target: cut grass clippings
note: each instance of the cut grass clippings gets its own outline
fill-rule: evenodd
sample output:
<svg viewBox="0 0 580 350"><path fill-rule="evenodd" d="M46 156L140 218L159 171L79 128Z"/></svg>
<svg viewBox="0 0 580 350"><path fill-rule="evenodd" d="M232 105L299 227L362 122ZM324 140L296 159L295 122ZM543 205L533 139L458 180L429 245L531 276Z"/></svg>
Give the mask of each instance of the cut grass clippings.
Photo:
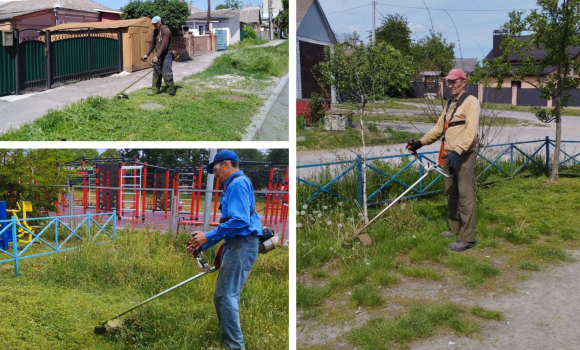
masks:
<svg viewBox="0 0 580 350"><path fill-rule="evenodd" d="M244 100L231 100L220 96L233 93L229 90L216 88L206 91L198 86L199 81L191 82L184 80L176 83L177 93L173 98L165 94L146 96L147 89L142 89L130 94L128 99L122 99L91 97L66 106L61 110L52 110L42 117L17 129L11 129L0 136L0 141L202 141L237 141L241 139L263 102L258 96L248 93L234 92ZM218 57L206 72L199 73L200 79L209 79L217 74L242 74L246 76L254 76L268 81L273 76L281 76L288 72L288 42L276 46L241 50ZM163 105L164 109L146 110L138 107L148 103Z"/></svg>
<svg viewBox="0 0 580 350"><path fill-rule="evenodd" d="M156 231L129 231L119 230L117 241L99 245L88 245L76 250L20 261L21 277L14 277L12 264L0 264L0 272L3 277L0 292L3 307L0 311L0 332L5 340L3 350L31 349L76 350L156 349L189 350L219 345L218 323L213 304L213 294L217 273L202 277L153 301L121 318L124 325L119 331L102 335L93 335L93 327L144 300L200 272L197 265L185 248L189 235L161 235ZM259 257L241 294L240 314L246 347L253 349L288 349L289 285L288 248L281 248ZM207 252L209 260L213 259L214 249Z"/></svg>

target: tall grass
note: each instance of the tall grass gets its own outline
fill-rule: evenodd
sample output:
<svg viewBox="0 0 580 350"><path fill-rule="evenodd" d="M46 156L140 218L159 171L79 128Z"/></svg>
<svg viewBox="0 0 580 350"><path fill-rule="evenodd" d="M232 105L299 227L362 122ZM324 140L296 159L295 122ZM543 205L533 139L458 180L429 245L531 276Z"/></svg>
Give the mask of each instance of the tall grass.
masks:
<svg viewBox="0 0 580 350"><path fill-rule="evenodd" d="M219 68L231 68L252 73L262 73L277 77L281 77L287 73L289 69L289 42L275 46L250 49L243 49L230 54L223 55L215 59L212 66Z"/></svg>
<svg viewBox="0 0 580 350"><path fill-rule="evenodd" d="M124 325L120 331L101 336L92 335L92 327L122 311L200 272L194 260L185 250L188 235L161 235L155 231L119 231L117 241L99 245L89 244L78 250L22 261L22 277L6 279L0 286L0 298L8 292L12 297L12 301L18 305L19 313L12 313L12 318L0 317L0 330L13 341L5 349L22 349L33 343L37 349L198 349L219 344L218 324L212 299L217 273L202 277L122 317ZM288 249L282 248L265 255L260 255L241 294L240 315L247 348L256 349L288 349ZM22 325L37 323L34 337L27 336L22 330ZM212 260L215 248L208 252L208 260ZM54 334L58 334L60 340L54 344ZM0 272L7 272L4 266L0 266Z"/></svg>

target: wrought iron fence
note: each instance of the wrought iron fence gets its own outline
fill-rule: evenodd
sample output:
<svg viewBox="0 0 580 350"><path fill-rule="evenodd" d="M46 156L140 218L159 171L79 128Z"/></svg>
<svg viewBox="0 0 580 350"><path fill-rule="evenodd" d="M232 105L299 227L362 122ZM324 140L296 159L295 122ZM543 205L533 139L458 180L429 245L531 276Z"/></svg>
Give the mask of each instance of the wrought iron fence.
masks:
<svg viewBox="0 0 580 350"><path fill-rule="evenodd" d="M0 260L0 263L13 262L15 267L15 275L19 277L19 261L27 259L57 253L79 248L86 242L101 244L116 239L116 211L110 213L88 213L81 215L17 219L13 216L11 220L0 220L0 237L9 238L5 245L12 242L12 252L0 248L0 258L8 256L8 259ZM30 224L41 223L46 223L37 234ZM22 235L31 237L29 241L25 239L25 246L19 247ZM82 244L70 246L66 244L75 238ZM67 233L65 238L61 242L59 238L59 229ZM54 238L48 239L49 232L54 233Z"/></svg>
<svg viewBox="0 0 580 350"><path fill-rule="evenodd" d="M364 162L369 170L388 179L369 195L367 195L368 207L390 203L391 199L385 200L370 201L376 198L391 185L397 184L408 190L410 186L406 182L400 179L402 173L408 175L413 171L416 160L411 154L397 155L362 159L359 155L355 160L303 165L299 165L296 169L343 167L335 172L339 174L323 185L316 184L310 180L297 176L297 181L312 188L315 192L303 203L310 203L323 194L329 195L341 200L350 201L362 206L363 200L363 188L362 167ZM512 178L518 175L527 167L534 166L545 171L551 171L551 152L555 147L555 142L547 137L543 140L529 141L484 146L477 153L480 166L478 167L477 180L481 181L487 175L491 173L508 178ZM437 194L443 192L434 188L440 181L442 175L433 175L433 177L420 182L419 187L411 190L413 194L404 198L409 199ZM342 194L332 190L332 187L349 174L356 174L357 198L349 198ZM393 162L407 162L392 176L376 166L372 163L379 160ZM559 162L560 166L570 163L580 165L580 153L569 153L561 147L560 152L565 158ZM426 160L434 164L439 152L426 152L418 154L420 162ZM580 141L562 141L562 145L571 144L580 145ZM418 176L413 182L423 175L423 168L418 166ZM524 145L528 146L533 145L533 151L524 151ZM504 161L501 165L500 160Z"/></svg>

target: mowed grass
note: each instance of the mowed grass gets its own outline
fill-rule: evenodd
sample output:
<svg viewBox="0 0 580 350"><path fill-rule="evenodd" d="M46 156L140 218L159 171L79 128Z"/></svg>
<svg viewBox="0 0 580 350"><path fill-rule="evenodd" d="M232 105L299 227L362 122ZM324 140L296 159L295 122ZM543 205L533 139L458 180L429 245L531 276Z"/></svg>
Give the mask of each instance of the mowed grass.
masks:
<svg viewBox="0 0 580 350"><path fill-rule="evenodd" d="M346 200L340 201L330 195L323 195L305 207L300 204L297 210L297 270L300 276L310 276L312 271L325 271L327 275L317 272L318 278L310 280L309 289L323 284L325 291L318 303L308 310L309 321L318 324L343 325L345 317L354 329L338 337L361 349L379 349L406 348L410 342L437 334L453 332L457 334L468 335L478 332L481 320L501 321L504 315L496 310L486 310L477 306L478 299L490 293L506 293L512 290L518 281L551 265L572 261L566 250L580 247L578 237L572 233L580 224L580 179L561 177L558 184L552 184L545 176L529 174L526 178L518 178L479 188L477 210L478 226L477 247L463 253L450 252L447 247L454 239L442 238L439 233L447 229L446 216L448 206L443 195L406 201L401 205L396 205L367 231L376 244L370 248L356 241L352 249L344 249L341 244L360 224L359 210ZM348 190L357 182L347 176L342 184L329 189L339 192L347 198L356 198L356 185L352 193ZM447 286L465 297L455 305L447 304L439 291L442 286ZM367 322L355 322L354 315L357 307L363 307L372 319ZM311 194L305 186L297 185L298 203L303 203ZM333 304L343 303L341 314L337 316L335 311L324 309L327 299ZM352 294L363 289L376 301L366 303L364 298ZM392 198L403 190L395 186L385 198ZM406 287L412 281L413 286L424 284L424 291ZM315 183L328 183L325 178L310 179ZM299 313L301 313L300 300L305 294L297 294ZM368 217L373 217L379 210L372 208ZM401 181L411 183L411 178L401 177ZM373 189L375 179L370 178L369 185ZM398 310L395 314L385 311L385 306L390 310ZM431 313L447 315L439 319ZM558 209L554 211L553 203L558 203ZM571 172L575 169L563 169L562 172ZM332 349L322 345L319 349Z"/></svg>
<svg viewBox="0 0 580 350"><path fill-rule="evenodd" d="M102 335L93 335L93 327L138 303L200 272L193 258L186 253L187 235L175 236L143 231L118 231L118 241L100 245L88 245L81 249L21 261L21 277L14 277L12 264L1 264L0 269L3 279L0 288L0 334L4 340L2 349L184 349L198 349L219 345L218 323L212 299L217 273L202 277L122 317L124 325L119 331ZM288 249L281 248L265 255L260 255L241 294L240 315L247 348L260 349L288 349ZM209 252L208 260L213 258L214 249Z"/></svg>
<svg viewBox="0 0 580 350"><path fill-rule="evenodd" d="M130 94L128 99L93 97L66 106L61 110L52 110L42 117L17 129L12 129L1 135L0 140L5 141L196 141L239 141L264 101L256 95L237 91L233 92L225 86L206 90L199 87L199 79L209 79L221 74L238 74L257 77L266 80L286 74L288 70L288 42L278 46L241 50L218 57L206 72L199 73L197 81L182 80L176 83L177 93L173 98L163 94L148 97L146 88ZM149 110L141 108L141 105L151 103L162 105L163 109ZM228 99L222 95L238 95L240 99Z"/></svg>

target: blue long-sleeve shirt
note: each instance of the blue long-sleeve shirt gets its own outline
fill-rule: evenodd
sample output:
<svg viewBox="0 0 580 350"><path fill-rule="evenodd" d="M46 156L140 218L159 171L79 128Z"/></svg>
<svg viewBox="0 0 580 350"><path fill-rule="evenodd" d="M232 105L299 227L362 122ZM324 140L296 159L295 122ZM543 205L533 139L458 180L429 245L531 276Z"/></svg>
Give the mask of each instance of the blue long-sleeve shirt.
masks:
<svg viewBox="0 0 580 350"><path fill-rule="evenodd" d="M225 189L222 193L221 202L220 200L222 218L229 218L227 222L222 223L216 228L206 233L207 242L202 246L202 250L209 248L223 239L226 242L234 237L251 235L262 236L262 227L260 219L256 212L250 215L251 210L255 208L255 201L253 185L247 176L241 176L234 179L235 175L244 174L241 170L231 175L225 182Z"/></svg>

